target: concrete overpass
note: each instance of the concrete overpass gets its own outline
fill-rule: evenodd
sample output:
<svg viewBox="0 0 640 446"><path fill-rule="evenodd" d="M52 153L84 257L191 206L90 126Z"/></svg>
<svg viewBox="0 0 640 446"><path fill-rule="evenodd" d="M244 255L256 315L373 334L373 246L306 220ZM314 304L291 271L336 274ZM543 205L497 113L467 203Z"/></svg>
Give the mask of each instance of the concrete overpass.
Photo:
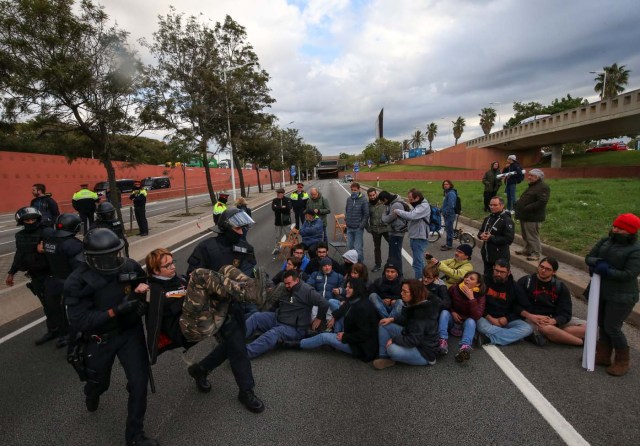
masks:
<svg viewBox="0 0 640 446"><path fill-rule="evenodd" d="M640 134L640 89L623 93L613 98L578 107L527 123L510 128L497 131L481 137L466 141L467 148L492 148L512 152L537 150L543 147L550 147L552 151L552 160L551 167L561 167L561 151L563 143L580 142L589 140L613 138L628 135Z"/></svg>

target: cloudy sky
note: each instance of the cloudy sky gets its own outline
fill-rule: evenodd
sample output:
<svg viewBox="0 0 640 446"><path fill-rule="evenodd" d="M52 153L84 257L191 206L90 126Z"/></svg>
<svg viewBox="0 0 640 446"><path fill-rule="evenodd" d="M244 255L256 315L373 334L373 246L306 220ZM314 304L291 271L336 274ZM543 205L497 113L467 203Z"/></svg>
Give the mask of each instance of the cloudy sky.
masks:
<svg viewBox="0 0 640 446"><path fill-rule="evenodd" d="M616 62L631 71L627 90L640 88L640 10L637 0L530 0L172 0L101 0L106 12L135 38L150 38L157 27L157 16L167 14L170 4L186 15L203 15L204 19L223 22L226 14L245 27L263 68L269 72L272 95L277 101L271 109L283 127L291 120L305 141L316 146L323 154L358 153L375 138L375 118L384 106L384 137L400 141L407 138L417 129L424 131L429 122L437 123L440 131L433 144L436 150L453 144L450 122L461 115L467 122L461 141L481 136L478 113L493 102L502 123L510 118L514 101L549 103L568 94L596 101L594 75L589 73Z"/></svg>

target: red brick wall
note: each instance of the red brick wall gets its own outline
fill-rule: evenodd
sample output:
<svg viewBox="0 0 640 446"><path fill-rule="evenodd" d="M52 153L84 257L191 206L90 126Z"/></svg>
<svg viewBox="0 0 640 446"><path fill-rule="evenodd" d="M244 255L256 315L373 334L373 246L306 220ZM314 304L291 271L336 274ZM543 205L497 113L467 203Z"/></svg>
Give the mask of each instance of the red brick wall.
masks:
<svg viewBox="0 0 640 446"><path fill-rule="evenodd" d="M73 211L70 204L73 193L77 191L81 183L89 183L92 189L96 182L107 180L106 170L97 160L81 158L69 164L63 156L32 154L0 151L0 212L13 212L19 208L28 205L32 199L31 188L34 183L43 183L64 211ZM181 168L167 168L162 166L142 165L132 167L122 163L114 163L117 178L127 178L139 180L149 176L168 176L171 180L171 188L149 191L149 200L182 196L184 192L184 178ZM187 186L189 194L207 192L204 168L186 168ZM215 191L231 189L230 169L210 169ZM257 182L255 170L243 170L245 185L256 186ZM269 172L261 169L260 174L262 184L269 184ZM275 182L280 178L280 172L273 172ZM128 196L123 194L123 203L129 204ZM236 174L236 187L239 187L239 180ZM286 172L286 179L290 178Z"/></svg>

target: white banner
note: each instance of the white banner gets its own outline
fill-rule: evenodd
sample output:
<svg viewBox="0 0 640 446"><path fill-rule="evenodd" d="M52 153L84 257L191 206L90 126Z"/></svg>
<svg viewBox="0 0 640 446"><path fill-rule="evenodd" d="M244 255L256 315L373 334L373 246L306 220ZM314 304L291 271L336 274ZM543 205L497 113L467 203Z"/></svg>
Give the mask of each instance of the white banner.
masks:
<svg viewBox="0 0 640 446"><path fill-rule="evenodd" d="M601 276L597 274L593 274L590 285L590 289L588 299L588 304L587 325L584 343L582 365L587 371L594 371L595 359L595 353L598 331L598 316L600 293Z"/></svg>

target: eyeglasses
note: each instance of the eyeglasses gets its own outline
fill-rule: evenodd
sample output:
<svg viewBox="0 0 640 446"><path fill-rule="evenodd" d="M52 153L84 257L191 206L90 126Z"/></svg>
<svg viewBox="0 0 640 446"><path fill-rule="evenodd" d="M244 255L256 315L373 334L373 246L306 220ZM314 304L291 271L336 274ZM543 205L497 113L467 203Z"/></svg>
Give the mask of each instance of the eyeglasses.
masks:
<svg viewBox="0 0 640 446"><path fill-rule="evenodd" d="M507 270L499 270L494 268L494 270L493 268L494 273L499 274L503 274L505 275L509 273L509 271Z"/></svg>
<svg viewBox="0 0 640 446"><path fill-rule="evenodd" d="M553 269L553 268L548 267L541 265L539 265L538 268L544 271L551 272L555 271Z"/></svg>
<svg viewBox="0 0 640 446"><path fill-rule="evenodd" d="M161 268L168 269L175 267L176 262L174 261L171 262L164 265L161 265Z"/></svg>

